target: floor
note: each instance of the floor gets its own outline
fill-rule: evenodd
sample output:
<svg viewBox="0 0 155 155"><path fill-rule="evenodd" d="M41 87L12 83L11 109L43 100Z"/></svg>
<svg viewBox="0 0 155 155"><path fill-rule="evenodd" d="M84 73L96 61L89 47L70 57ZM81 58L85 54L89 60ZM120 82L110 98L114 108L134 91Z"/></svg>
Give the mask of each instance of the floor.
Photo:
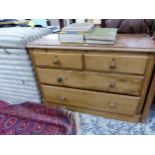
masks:
<svg viewBox="0 0 155 155"><path fill-rule="evenodd" d="M112 119L108 119L101 117L94 116L92 115L80 114L80 122L81 134L84 135L155 135L155 102L152 106L151 110L145 123L131 123L123 121L114 120Z"/></svg>

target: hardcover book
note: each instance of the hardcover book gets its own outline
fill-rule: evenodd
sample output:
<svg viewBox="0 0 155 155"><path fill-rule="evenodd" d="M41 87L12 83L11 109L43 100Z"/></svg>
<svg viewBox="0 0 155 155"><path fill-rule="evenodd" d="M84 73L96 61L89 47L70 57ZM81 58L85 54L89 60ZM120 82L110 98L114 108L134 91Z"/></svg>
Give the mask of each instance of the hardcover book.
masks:
<svg viewBox="0 0 155 155"><path fill-rule="evenodd" d="M84 34L87 32L92 31L93 27L94 29L94 24L88 23L73 23L75 24L71 24L63 28L61 32L59 34L59 39L61 42L70 43L84 43Z"/></svg>
<svg viewBox="0 0 155 155"><path fill-rule="evenodd" d="M60 33L67 33L71 34L78 33L83 33L81 34L92 31L93 27L94 29L94 24L90 23L74 23L69 25L65 27L64 27Z"/></svg>
<svg viewBox="0 0 155 155"><path fill-rule="evenodd" d="M116 40L117 28L94 28L94 30L85 34L85 39L88 40L112 40L112 41Z"/></svg>
<svg viewBox="0 0 155 155"><path fill-rule="evenodd" d="M105 40L86 40L85 43L90 44L102 44L100 45L104 44L111 45L115 43L115 41Z"/></svg>

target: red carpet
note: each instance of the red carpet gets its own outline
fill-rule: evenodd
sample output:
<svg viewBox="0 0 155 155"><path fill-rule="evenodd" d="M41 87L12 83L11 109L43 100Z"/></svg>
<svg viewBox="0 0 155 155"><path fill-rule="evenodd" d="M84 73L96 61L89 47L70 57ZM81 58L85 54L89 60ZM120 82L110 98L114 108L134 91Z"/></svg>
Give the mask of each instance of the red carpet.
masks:
<svg viewBox="0 0 155 155"><path fill-rule="evenodd" d="M55 107L51 107L34 103L28 102L16 105L11 105L8 103L1 101L0 102L0 135L51 135L73 135L77 133L76 128L75 118L74 114L65 110Z"/></svg>

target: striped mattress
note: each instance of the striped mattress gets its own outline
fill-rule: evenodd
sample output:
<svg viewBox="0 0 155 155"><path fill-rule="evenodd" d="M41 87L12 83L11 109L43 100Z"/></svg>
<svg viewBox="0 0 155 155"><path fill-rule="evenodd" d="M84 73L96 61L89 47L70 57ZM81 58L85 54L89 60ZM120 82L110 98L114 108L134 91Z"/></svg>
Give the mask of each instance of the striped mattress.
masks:
<svg viewBox="0 0 155 155"><path fill-rule="evenodd" d="M28 54L27 49L25 48L27 43L31 41L35 40L47 34L53 33L52 32L52 31L48 29L40 28L34 28L34 29L27 27L14 27L12 28L0 28L0 100L1 100L12 103L12 104L16 104L28 101L39 103L41 102L40 92L39 91L35 77L30 57Z"/></svg>

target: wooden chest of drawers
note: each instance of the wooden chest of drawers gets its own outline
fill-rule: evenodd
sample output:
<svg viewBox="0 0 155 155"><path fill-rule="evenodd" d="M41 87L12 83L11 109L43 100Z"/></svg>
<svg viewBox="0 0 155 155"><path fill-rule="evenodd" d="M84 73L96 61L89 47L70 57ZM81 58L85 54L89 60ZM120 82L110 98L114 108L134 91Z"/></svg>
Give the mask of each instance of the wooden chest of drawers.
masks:
<svg viewBox="0 0 155 155"><path fill-rule="evenodd" d="M40 88L43 98L43 102L46 104L52 104L60 106L64 106L72 110L73 110L85 113L89 113L107 117L135 122L139 122L141 119L143 109L146 104L147 93L149 88L149 85L153 71L154 65L154 54L150 52L154 48L145 48L148 46L155 47L155 46L151 39L144 35L119 35L116 45L102 45L98 46L86 45L61 45L58 41L53 43L49 40L43 38L28 45L29 50L35 70ZM149 44L142 44L145 39ZM138 43L133 41L139 39Z"/></svg>

